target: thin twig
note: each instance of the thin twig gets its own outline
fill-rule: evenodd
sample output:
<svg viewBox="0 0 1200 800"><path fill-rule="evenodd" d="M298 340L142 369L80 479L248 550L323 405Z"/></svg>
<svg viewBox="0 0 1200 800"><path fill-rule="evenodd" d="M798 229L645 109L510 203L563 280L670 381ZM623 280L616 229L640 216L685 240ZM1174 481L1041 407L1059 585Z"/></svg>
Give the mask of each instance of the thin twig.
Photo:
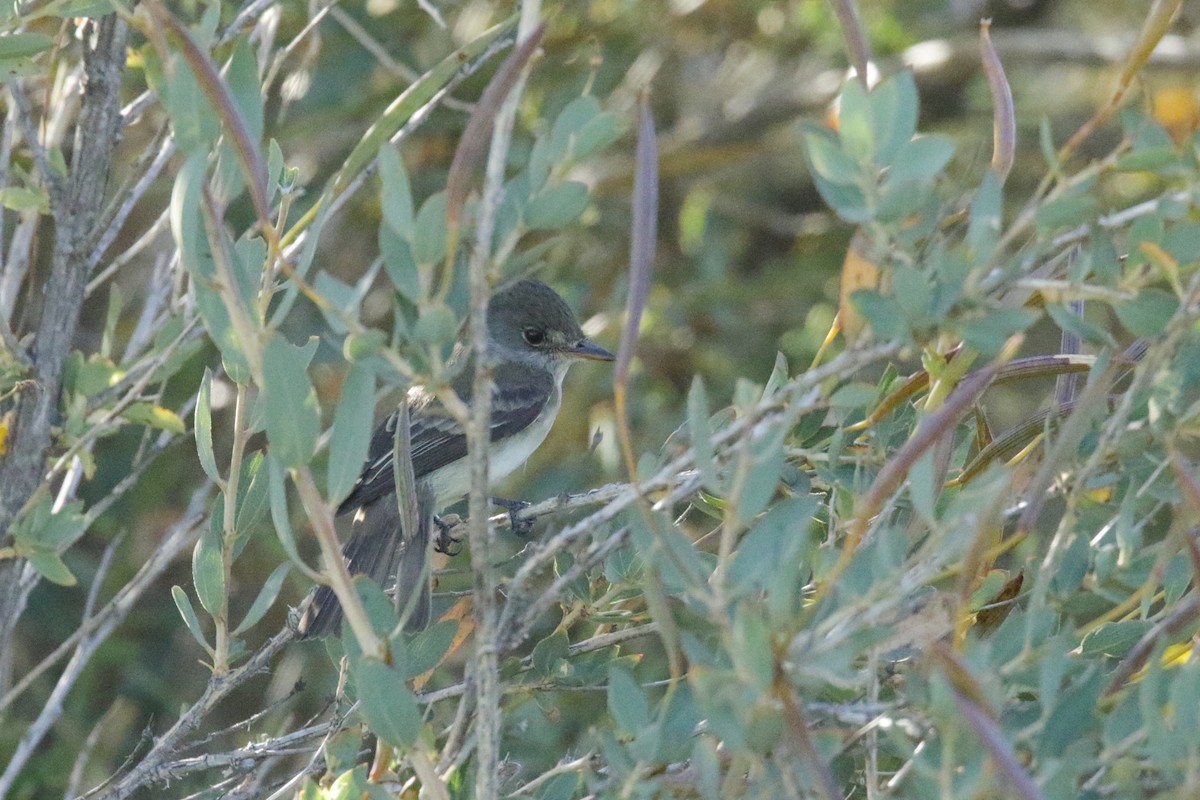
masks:
<svg viewBox="0 0 1200 800"><path fill-rule="evenodd" d="M168 533L151 558L131 581L96 615L86 619L75 632L56 652L63 652L71 646L74 652L49 697L45 700L36 720L26 729L13 755L0 778L0 796L7 796L16 778L47 732L62 713L65 696L75 684L94 653L101 646L130 611L137 600L193 540L201 521L208 494L207 486L194 494L187 513ZM28 676L6 695L0 706L5 707L27 687L32 676ZM58 659L53 654L41 663L46 666ZM98 581L104 577L101 572Z"/></svg>
<svg viewBox="0 0 1200 800"><path fill-rule="evenodd" d="M155 739L153 746L127 774L100 797L124 800L140 788L171 778L171 774L167 769L168 761L182 744L185 737L198 728L203 719L234 689L238 687L249 677L264 671L277 653L294 639L294 631L286 628L265 644L242 665L223 674L212 676L200 698L187 709L166 733Z"/></svg>

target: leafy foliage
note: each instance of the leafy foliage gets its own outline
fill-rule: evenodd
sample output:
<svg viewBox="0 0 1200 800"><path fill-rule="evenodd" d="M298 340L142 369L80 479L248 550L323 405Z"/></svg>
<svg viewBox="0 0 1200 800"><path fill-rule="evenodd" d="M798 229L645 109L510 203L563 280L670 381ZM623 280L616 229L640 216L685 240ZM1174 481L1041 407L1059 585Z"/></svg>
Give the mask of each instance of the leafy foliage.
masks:
<svg viewBox="0 0 1200 800"><path fill-rule="evenodd" d="M629 279L614 266L628 237L632 90L644 89L631 63L653 33L641 5L567 4L550 15L543 59L533 61L512 138L481 176L454 171L449 152L464 128L459 97L477 97L529 21L455 9L447 32L421 9L388 12L398 31L367 31L356 17L378 12L332 6L318 42L298 5L248 15L216 3L176 11L152 0L134 7L57 4L0 18L0 65L12 108L5 124L0 442L22 441L39 392L58 397L51 445L32 462L32 492L0 495L0 650L7 661L0 685L0 795L194 795L335 797L498 794L546 797L1120 797L1197 791L1200 671L1193 653L1200 554L1195 416L1200 405L1197 134L1122 100L1166 26L1155 7L1109 105L1082 129L1117 132L1111 152L1088 152L1045 119L1027 143L1039 152L1004 175L975 162L985 123L935 130L926 76L890 66L877 83L841 79L834 117L798 126L787 168L802 171L838 234L773 257L757 276L734 260L753 251L712 171L688 185L681 150L725 164L719 136L688 142L690 88L655 86L664 138L658 268L628 406L639 461L624 475L602 372L572 386L553 441L524 477L538 533L522 542L497 515L487 549L439 564L434 625L411 634L384 588L336 571L333 510L351 489L367 449L373 411L418 382L445 389L469 310L469 271L481 263L490 284L574 262L572 304L593 314L588 333L614 338ZM104 69L128 71L117 96L127 112L104 213L75 239L36 236L40 224L68 231L69 188L88 171L68 158L67 132L87 114L72 93ZM839 50L833 18L756 3L673 18L681 42L701 33L779 54L808 44L825 63ZM331 583L349 609L346 630L323 646L294 641L285 617L315 580ZM74 265L85 328L55 356L37 325L60 298L62 265ZM347 75L389 48L401 54L389 78L348 82L328 60L352 43ZM127 50L108 62L89 48L111 10L132 30ZM842 264L841 287L796 299L825 279L801 254ZM903 44L887 24L910 12L890 8L873 36L885 50ZM498 616L480 623L481 586L500 585ZM482 728L498 729L502 762L487 763ZM481 704L489 679L500 689L498 717ZM836 303L841 337L821 345ZM473 187L462 210L447 184ZM580 22L599 32L594 61ZM477 186L498 179L495 205ZM1018 124L998 110L994 130Z"/></svg>

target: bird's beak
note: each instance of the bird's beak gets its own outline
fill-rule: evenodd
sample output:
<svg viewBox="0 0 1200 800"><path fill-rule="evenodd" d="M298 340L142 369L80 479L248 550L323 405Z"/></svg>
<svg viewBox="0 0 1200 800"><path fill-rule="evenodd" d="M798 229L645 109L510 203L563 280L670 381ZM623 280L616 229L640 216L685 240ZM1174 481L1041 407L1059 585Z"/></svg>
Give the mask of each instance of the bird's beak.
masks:
<svg viewBox="0 0 1200 800"><path fill-rule="evenodd" d="M568 355L576 358L592 360L607 361L611 361L615 360L615 356L611 353L590 340L585 338L566 351Z"/></svg>

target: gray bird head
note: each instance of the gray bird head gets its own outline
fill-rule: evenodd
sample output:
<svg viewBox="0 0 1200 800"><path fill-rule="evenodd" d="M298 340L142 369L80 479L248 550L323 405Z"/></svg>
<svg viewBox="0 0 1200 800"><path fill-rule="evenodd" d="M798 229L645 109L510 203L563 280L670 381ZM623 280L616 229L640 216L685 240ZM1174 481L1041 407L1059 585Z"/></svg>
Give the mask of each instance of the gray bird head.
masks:
<svg viewBox="0 0 1200 800"><path fill-rule="evenodd" d="M585 337L571 310L564 300L547 285L534 280L521 280L492 296L488 309L489 337L498 360L520 362L557 372L576 360L585 359L612 361L614 356Z"/></svg>

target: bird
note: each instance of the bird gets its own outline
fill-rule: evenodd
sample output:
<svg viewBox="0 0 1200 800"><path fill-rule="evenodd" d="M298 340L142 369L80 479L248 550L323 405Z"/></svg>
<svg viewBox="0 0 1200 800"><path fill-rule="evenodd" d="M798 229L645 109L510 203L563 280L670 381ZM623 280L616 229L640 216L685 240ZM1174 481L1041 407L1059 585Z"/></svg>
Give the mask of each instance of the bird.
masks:
<svg viewBox="0 0 1200 800"><path fill-rule="evenodd" d="M428 565L433 513L461 499L470 489L466 434L459 422L427 387L416 386L407 391L409 427L419 522L411 536L405 533L395 491L394 459L396 426L402 415L397 408L374 431L362 472L336 514L354 514L352 531L342 554L351 575L363 574L383 587L394 575L399 608L407 613L406 629L414 632L429 625L431 582ZM526 462L548 435L561 405L563 379L572 365L582 360L613 361L615 356L586 337L567 303L548 284L523 278L491 296L487 313L487 356L491 363L493 380L489 454L489 477L498 481ZM296 628L302 638L320 638L340 631L343 609L329 586L317 586ZM450 384L460 398L471 405L474 361L460 342L450 361L464 365Z"/></svg>

